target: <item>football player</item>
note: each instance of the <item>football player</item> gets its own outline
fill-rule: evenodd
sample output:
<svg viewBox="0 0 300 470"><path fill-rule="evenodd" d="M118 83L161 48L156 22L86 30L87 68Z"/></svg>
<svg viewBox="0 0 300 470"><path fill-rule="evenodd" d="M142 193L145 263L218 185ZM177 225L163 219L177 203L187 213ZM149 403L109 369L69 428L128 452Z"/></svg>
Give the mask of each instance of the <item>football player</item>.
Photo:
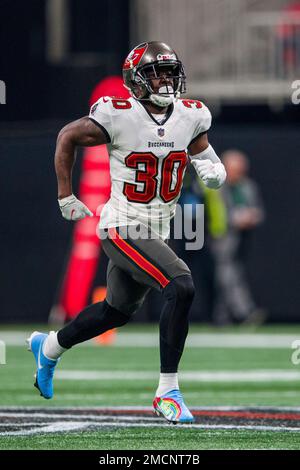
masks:
<svg viewBox="0 0 300 470"><path fill-rule="evenodd" d="M226 177L225 169L208 141L207 132L211 124L211 115L207 107L200 101L179 98L185 91L186 78L183 66L175 51L164 43L154 41L140 44L131 51L124 63L123 70L124 83L131 95L130 100L104 96L92 106L89 115L65 126L58 135L55 159L55 166L58 183L58 201L63 217L68 220L79 220L92 214L88 207L75 197L72 190L72 170L77 146L93 146L105 143L109 145L111 181L111 195L101 214L99 228L104 250L109 258L107 274L107 296L105 300L87 307L73 321L57 332L46 334L35 332L29 338L29 349L33 352L37 365L36 386L43 397L50 399L53 395L53 373L60 356L75 345L101 334L107 330L125 325L140 306L150 289L154 288L162 293L165 303L161 313L159 328L160 344L160 377L153 404L156 413L174 423L191 423L194 419L184 402L178 383L178 368L188 331L188 316L194 293L194 285L189 267L172 251L166 240L169 234L170 219L174 216L176 203L179 197L186 166L190 160L199 176L209 188L220 188Z"/></svg>

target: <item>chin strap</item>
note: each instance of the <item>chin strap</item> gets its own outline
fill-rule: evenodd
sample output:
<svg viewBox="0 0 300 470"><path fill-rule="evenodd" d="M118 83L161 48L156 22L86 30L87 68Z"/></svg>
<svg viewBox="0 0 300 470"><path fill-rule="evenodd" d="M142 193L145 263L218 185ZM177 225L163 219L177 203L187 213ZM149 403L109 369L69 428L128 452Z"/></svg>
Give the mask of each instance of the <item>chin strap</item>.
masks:
<svg viewBox="0 0 300 470"><path fill-rule="evenodd" d="M151 93L149 97L150 101L154 104L161 107L165 107L168 106L173 103L175 98L173 93L174 93L173 87L169 85L168 86L164 85L165 86L160 87L157 94L155 94Z"/></svg>
<svg viewBox="0 0 300 470"><path fill-rule="evenodd" d="M161 107L165 107L168 106L174 102L174 96L164 96L157 94L151 94L149 97L150 101L154 104Z"/></svg>

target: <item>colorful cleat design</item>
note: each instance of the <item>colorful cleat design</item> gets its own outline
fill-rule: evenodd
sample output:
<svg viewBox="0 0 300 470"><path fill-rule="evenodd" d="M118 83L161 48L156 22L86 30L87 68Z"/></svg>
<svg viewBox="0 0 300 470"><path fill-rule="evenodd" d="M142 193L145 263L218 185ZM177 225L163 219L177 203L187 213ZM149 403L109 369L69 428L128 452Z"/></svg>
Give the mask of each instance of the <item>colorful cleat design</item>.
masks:
<svg viewBox="0 0 300 470"><path fill-rule="evenodd" d="M171 391L160 397L156 397L153 402L154 409L157 415L163 416L166 420L175 424L180 423L194 423L194 418L187 407L184 402L180 391L176 389Z"/></svg>
<svg viewBox="0 0 300 470"><path fill-rule="evenodd" d="M55 367L59 360L52 360L47 358L43 353L43 346L44 342L48 335L35 331L31 335L27 340L28 350L32 352L35 358L36 363L37 367L37 371L35 376L36 380L34 385L40 392L41 396L47 399L51 399L53 396L53 376Z"/></svg>

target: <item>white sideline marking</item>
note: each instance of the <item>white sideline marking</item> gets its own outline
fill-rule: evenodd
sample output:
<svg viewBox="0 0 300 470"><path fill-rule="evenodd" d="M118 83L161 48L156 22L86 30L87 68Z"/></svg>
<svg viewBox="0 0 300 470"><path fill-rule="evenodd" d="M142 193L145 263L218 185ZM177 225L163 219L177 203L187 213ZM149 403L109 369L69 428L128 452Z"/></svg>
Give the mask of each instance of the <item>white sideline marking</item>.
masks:
<svg viewBox="0 0 300 470"><path fill-rule="evenodd" d="M84 419L88 421L92 421L97 422L107 421L108 417L105 415L94 416L90 414L71 414L47 413L34 413L34 417L39 418L46 418L50 420L57 419L66 419L64 418L72 419L76 421ZM153 416L147 416L143 417L139 416L123 416L113 415L109 416L109 420L116 421L133 421L137 422L141 420L144 421L157 421L157 417L156 417L153 412ZM26 413L21 412L14 414L13 418L32 418ZM2 412L0 410L0 417L12 417L12 413ZM13 426L15 423L8 423ZM7 426L7 423L1 426ZM40 424L39 422L35 424Z"/></svg>
<svg viewBox="0 0 300 470"><path fill-rule="evenodd" d="M192 348L252 348L257 349L261 348L266 349L291 349L292 342L300 338L300 330L298 334L287 334L239 333L189 333L185 346ZM158 333L130 333L118 331L113 347L158 347L159 344ZM5 342L7 346L24 346L29 333L23 332L4 331L0 333L0 339ZM92 341L88 341L76 347L95 347L99 344Z"/></svg>
<svg viewBox="0 0 300 470"><path fill-rule="evenodd" d="M59 422L35 429L20 431L6 431L0 434L0 436L24 436L47 433L58 433L70 431L77 431L89 428L91 431L94 426L97 429L105 427L132 428L165 428L173 425L169 425L165 421L160 423L151 423L147 424L143 423L131 423L113 422L109 421L100 423L98 422L90 422L83 421L79 422ZM285 432L300 432L300 427L277 426L241 425L215 425L193 424L185 424L175 428L180 430L189 429L198 429L209 430L213 429L234 430L249 430L262 431Z"/></svg>
<svg viewBox="0 0 300 470"><path fill-rule="evenodd" d="M50 413L47 413L47 409L32 406L24 407L19 406L15 407L5 407L1 406L0 411L0 417L12 417L16 420L19 418L23 419L28 418L29 422L19 423L10 423L11 426L19 427L24 426L24 429L30 425L36 426L32 429L25 429L21 430L0 432L0 437L14 436L27 437L25 436L44 434L86 430L95 431L105 428L141 428L180 429L180 431L187 429L212 430L230 430L274 432L300 432L300 427L285 426L273 425L269 426L265 425L211 424L199 424L179 425L173 428L161 418L142 416L111 416L87 414L79 415L71 412L74 411L94 410L98 412L102 410L104 414L109 410L136 411L134 410L145 411L153 410L151 407L143 407L131 406L123 407L119 406L111 407L64 407L50 408ZM193 410L218 410L231 411L235 410L246 411L251 411L251 407L229 406L205 407L194 407ZM273 411L300 411L299 407L259 407L252 407L256 412L260 408L266 411L270 409ZM31 421L33 416L37 418L46 418L47 422L35 423ZM51 419L60 419L56 423L51 423ZM31 411L35 411L35 413L25 413L24 410ZM62 411L70 411L62 415ZM2 424L2 428L10 424ZM72 421L65 421L68 419Z"/></svg>
<svg viewBox="0 0 300 470"><path fill-rule="evenodd" d="M48 423L41 423L31 422L27 422L25 423L8 423L0 423L0 428L3 427L8 427L6 426L10 425L15 427L34 426L44 425ZM7 415L10 417L11 417L11 414ZM1 416L7 416L1 414ZM18 415L17 417L19 417Z"/></svg>
<svg viewBox="0 0 300 470"><path fill-rule="evenodd" d="M0 437L4 435L9 436L21 436L38 434L47 433L52 433L72 431L86 428L86 427L90 426L90 422L83 422L79 423L75 422L69 422L61 421L63 422L58 422L33 429L29 430L17 431L7 431L0 433Z"/></svg>
<svg viewBox="0 0 300 470"><path fill-rule="evenodd" d="M180 381L205 382L273 382L300 381L300 371L276 370L250 370L248 371L182 371L180 374ZM115 380L119 381L126 380L149 380L158 379L158 373L154 372L124 371L93 371L71 370L57 370L55 377L59 380Z"/></svg>

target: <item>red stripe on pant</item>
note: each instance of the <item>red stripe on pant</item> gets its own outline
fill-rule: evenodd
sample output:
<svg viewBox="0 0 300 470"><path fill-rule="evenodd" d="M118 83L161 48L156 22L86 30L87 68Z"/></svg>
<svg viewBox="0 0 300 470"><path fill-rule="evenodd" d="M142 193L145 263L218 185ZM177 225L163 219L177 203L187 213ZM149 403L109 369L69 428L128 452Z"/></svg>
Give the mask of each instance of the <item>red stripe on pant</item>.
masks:
<svg viewBox="0 0 300 470"><path fill-rule="evenodd" d="M108 231L111 241L117 245L119 249L120 249L141 268L149 275L153 278L164 288L169 284L170 280L166 278L158 268L157 268L136 250L124 240L121 236L117 231L116 228L109 228Z"/></svg>

